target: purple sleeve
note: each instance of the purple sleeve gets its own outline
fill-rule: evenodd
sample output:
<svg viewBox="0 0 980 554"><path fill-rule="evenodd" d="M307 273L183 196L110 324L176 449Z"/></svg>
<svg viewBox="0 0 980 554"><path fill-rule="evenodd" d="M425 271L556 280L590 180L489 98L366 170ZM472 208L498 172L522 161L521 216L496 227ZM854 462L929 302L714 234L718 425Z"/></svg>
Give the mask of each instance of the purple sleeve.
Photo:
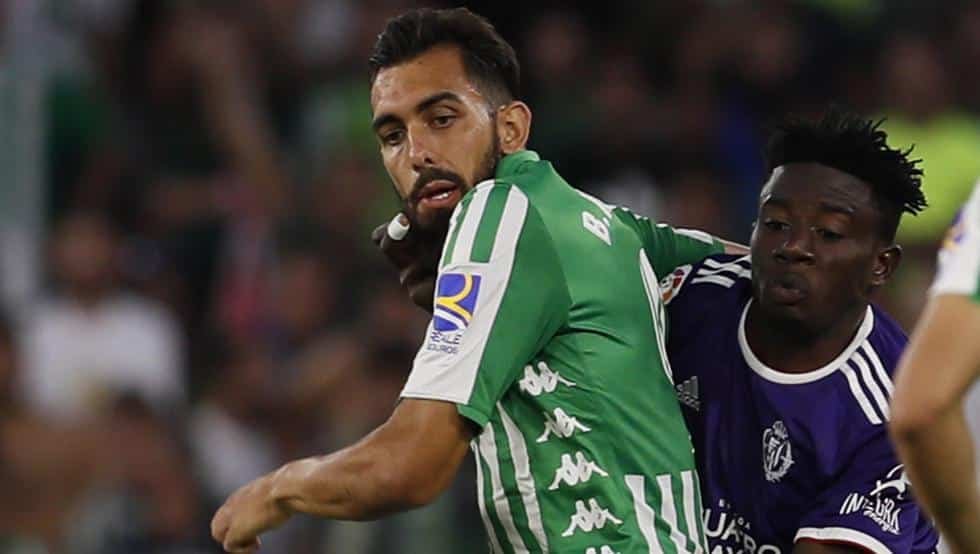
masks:
<svg viewBox="0 0 980 554"><path fill-rule="evenodd" d="M852 461L835 482L824 491L801 520L795 541L810 540L821 542L856 545L876 554L900 554L914 552L914 545L921 544L921 537L917 537L923 530L920 520L923 516L913 498L903 468L896 458L883 427L879 427L874 439L859 447Z"/></svg>

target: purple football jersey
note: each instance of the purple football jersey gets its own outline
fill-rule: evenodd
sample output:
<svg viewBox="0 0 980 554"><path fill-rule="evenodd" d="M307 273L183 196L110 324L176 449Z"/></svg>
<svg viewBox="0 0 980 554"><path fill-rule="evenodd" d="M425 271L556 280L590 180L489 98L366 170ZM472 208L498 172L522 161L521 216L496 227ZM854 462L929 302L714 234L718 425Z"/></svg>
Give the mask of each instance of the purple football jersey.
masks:
<svg viewBox="0 0 980 554"><path fill-rule="evenodd" d="M907 339L897 324L876 307L869 307L859 331L844 351L828 365L805 374L789 374L767 367L752 353L745 339L744 321L751 298L751 267L748 257L717 255L678 270L661 281L669 312L668 352L678 396L694 442L703 494L706 530L712 554L740 552L762 554L789 553L798 540L851 544L875 553L930 553L936 549L937 534L913 500L904 472L886 433L893 372Z"/></svg>

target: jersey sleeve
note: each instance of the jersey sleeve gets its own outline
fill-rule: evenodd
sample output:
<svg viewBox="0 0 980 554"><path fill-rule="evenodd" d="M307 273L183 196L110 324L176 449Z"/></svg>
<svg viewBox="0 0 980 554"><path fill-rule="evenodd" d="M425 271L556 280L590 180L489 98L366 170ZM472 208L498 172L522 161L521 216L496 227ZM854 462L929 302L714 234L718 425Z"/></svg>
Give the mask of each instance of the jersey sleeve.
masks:
<svg viewBox="0 0 980 554"><path fill-rule="evenodd" d="M980 303L980 182L978 182L969 200L956 216L939 253L938 268L936 278L931 289L931 295L950 294L967 296Z"/></svg>
<svg viewBox="0 0 980 554"><path fill-rule="evenodd" d="M551 237L539 214L518 187L487 182L479 186L459 204L453 217L438 274L432 318L401 397L450 401L457 404L459 413L482 427L487 423L498 401L517 378L520 371L543 347L566 320L571 303L561 265Z"/></svg>
<svg viewBox="0 0 980 554"><path fill-rule="evenodd" d="M715 237L702 231L677 228L664 224L657 224L648 218L637 215L623 208L616 208L617 215L636 230L657 276L663 276L673 272L675 268L695 263L710 255L724 253L724 245Z"/></svg>
<svg viewBox="0 0 980 554"><path fill-rule="evenodd" d="M835 482L818 497L812 507L801 520L794 541L808 540L858 546L876 554L907 554L913 552L920 541L922 515L914 500L902 466L889 445L886 432L881 428L870 441L860 446L857 453Z"/></svg>

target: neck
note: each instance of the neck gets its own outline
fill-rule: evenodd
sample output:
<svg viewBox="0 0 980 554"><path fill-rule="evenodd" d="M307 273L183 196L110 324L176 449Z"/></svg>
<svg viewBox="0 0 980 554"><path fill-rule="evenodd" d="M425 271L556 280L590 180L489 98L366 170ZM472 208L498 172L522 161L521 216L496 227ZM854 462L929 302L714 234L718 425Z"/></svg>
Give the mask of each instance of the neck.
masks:
<svg viewBox="0 0 980 554"><path fill-rule="evenodd" d="M748 310L745 323L745 336L749 346L758 359L767 366L783 373L806 373L822 367L834 360L851 343L864 320L867 305L863 304L843 314L829 325L809 327L798 323L774 319L753 303Z"/></svg>

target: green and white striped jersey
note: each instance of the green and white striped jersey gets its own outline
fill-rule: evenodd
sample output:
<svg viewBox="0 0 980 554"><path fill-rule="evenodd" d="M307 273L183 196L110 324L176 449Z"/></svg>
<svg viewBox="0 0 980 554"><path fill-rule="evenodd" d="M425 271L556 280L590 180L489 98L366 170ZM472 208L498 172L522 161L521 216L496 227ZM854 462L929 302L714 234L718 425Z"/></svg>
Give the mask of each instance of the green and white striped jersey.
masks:
<svg viewBox="0 0 980 554"><path fill-rule="evenodd" d="M699 488L690 439L675 397L664 345L666 324L657 277L722 249L708 234L671 229L602 202L573 188L533 152L524 151L503 158L494 180L479 184L460 202L453 215L439 270L433 318L401 396L450 401L483 432L471 442L477 464L478 500L493 552L608 554L704 552Z"/></svg>
<svg viewBox="0 0 980 554"><path fill-rule="evenodd" d="M936 278L931 290L931 294L955 294L968 296L980 303L980 183L978 181L969 199L957 215L948 233L939 254L939 265Z"/></svg>

